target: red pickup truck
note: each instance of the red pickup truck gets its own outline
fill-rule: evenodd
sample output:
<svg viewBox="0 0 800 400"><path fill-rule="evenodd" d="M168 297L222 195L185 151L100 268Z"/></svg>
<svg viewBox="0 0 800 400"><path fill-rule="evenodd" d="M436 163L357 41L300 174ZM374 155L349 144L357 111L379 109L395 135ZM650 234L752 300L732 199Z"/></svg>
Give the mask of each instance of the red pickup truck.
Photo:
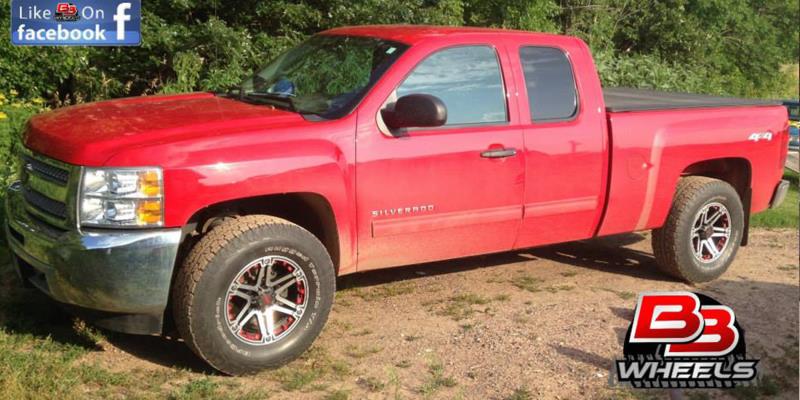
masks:
<svg viewBox="0 0 800 400"><path fill-rule="evenodd" d="M603 89L586 43L572 37L490 29L399 26L367 26L332 29L314 36L280 56L229 93L201 93L121 99L62 108L31 118L21 150L20 180L8 188L6 230L20 277L57 300L91 316L97 325L122 332L154 335L174 326L189 346L215 368L234 375L284 364L307 349L323 327L333 303L336 277L356 272L652 229L655 258L666 273L693 283L720 277L746 240L749 215L780 204L788 187L781 179L788 139L787 111L780 103L627 89Z"/></svg>

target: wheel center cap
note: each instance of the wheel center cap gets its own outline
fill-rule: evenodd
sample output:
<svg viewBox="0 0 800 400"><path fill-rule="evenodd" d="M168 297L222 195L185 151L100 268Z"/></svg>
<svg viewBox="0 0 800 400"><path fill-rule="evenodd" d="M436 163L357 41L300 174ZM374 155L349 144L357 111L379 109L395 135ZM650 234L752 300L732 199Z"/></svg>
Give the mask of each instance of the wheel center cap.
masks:
<svg viewBox="0 0 800 400"><path fill-rule="evenodd" d="M273 291L269 290L264 290L259 292L257 299L257 301L259 308L264 309L271 305L275 302L275 296Z"/></svg>
<svg viewBox="0 0 800 400"><path fill-rule="evenodd" d="M701 238L704 240L709 238L712 237L713 233L713 226L711 226L709 225L704 228L700 234Z"/></svg>

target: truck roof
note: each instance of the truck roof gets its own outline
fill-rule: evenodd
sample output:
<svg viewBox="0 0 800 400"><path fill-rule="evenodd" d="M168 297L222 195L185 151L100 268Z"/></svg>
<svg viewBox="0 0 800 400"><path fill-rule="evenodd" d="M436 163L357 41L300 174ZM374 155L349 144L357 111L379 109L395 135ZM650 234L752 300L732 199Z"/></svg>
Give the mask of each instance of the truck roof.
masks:
<svg viewBox="0 0 800 400"><path fill-rule="evenodd" d="M412 45L425 39L456 35L477 35L496 34L506 36L511 35L515 36L563 38L568 36L495 28L466 27L421 25L363 25L361 26L350 26L334 28L321 33L328 34L376 37Z"/></svg>

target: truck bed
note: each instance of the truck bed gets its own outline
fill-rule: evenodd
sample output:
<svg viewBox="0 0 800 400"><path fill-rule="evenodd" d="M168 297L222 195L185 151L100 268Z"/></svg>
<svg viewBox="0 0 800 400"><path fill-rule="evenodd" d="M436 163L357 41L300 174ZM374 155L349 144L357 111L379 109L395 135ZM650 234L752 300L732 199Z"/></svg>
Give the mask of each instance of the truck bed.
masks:
<svg viewBox="0 0 800 400"><path fill-rule="evenodd" d="M726 97L650 90L646 89L622 88L604 88L604 98L607 111L612 112L625 112L655 110L667 110L693 108L705 108L751 106L763 106L780 105L780 101Z"/></svg>

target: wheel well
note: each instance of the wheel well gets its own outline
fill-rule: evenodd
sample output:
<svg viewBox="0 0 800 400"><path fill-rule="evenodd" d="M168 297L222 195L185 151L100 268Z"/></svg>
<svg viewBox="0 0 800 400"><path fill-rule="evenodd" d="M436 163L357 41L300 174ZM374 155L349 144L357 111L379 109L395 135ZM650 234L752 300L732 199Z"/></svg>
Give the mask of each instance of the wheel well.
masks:
<svg viewBox="0 0 800 400"><path fill-rule="evenodd" d="M733 186L743 201L747 198L751 182L751 167L748 160L741 158L723 158L703 161L691 165L683 171L682 176L704 176L722 180Z"/></svg>
<svg viewBox="0 0 800 400"><path fill-rule="evenodd" d="M292 222L306 229L318 238L326 248L337 271L339 267L340 253L338 232L334 215L329 202L323 196L313 193L287 193L281 194L260 196L233 200L215 204L207 207L194 214L189 220L185 234L189 235L182 246L188 251L196 240L213 227L227 218L239 216L259 214L276 216Z"/></svg>
<svg viewBox="0 0 800 400"><path fill-rule="evenodd" d="M736 189L742 203L744 214L744 224L741 245L744 246L748 245L749 235L751 188L751 166L748 160L741 158L722 158L720 159L708 160L692 164L683 171L682 176L704 176L719 179L728 183Z"/></svg>

